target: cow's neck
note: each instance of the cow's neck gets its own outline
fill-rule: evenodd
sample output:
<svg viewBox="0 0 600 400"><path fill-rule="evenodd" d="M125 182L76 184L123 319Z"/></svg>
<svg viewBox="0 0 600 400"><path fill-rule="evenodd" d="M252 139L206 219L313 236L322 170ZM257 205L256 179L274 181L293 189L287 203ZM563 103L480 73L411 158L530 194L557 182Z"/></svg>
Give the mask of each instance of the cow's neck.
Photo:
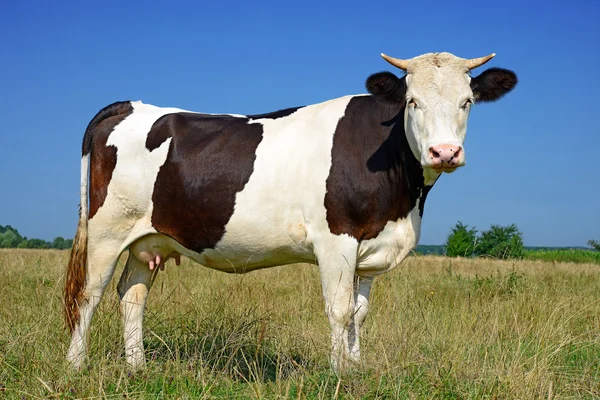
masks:
<svg viewBox="0 0 600 400"><path fill-rule="evenodd" d="M398 181L397 186L408 190L411 203L419 207L419 214L422 218L425 201L428 194L440 175L434 172L428 173L428 171L423 169L419 160L417 160L410 148L404 127L404 119L405 111L402 107L393 118L394 124L390 136L396 136L399 140L399 145L393 157L401 162L396 166ZM407 195L400 192L400 195Z"/></svg>

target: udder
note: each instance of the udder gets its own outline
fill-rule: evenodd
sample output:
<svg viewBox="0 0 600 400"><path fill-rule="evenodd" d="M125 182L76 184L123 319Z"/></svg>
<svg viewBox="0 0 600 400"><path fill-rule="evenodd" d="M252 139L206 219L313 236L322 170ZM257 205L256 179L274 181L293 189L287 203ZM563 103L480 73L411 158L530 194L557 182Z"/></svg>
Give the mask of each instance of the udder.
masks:
<svg viewBox="0 0 600 400"><path fill-rule="evenodd" d="M140 261L148 264L150 270L154 270L157 266L163 271L167 261L172 258L175 260L176 265L180 265L180 254L172 247L172 239L156 234L151 234L143 237L131 244L129 248L131 253Z"/></svg>

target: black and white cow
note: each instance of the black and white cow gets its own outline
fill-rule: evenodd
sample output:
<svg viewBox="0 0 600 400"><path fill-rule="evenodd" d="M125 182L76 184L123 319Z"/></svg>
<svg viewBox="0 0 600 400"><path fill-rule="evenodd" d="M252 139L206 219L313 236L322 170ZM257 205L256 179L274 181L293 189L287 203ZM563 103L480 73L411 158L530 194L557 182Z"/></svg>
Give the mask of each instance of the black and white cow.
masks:
<svg viewBox="0 0 600 400"><path fill-rule="evenodd" d="M453 171L465 163L464 141L471 104L499 99L518 83L514 72L492 67L473 79L468 72L495 56L466 60L447 53L430 53L406 61L382 55L389 63L407 72L401 79L389 72L374 73L365 83L370 94L343 97L317 104L259 115L211 115L149 105L138 102L118 102L104 108L92 119L83 138L81 172L81 210L77 232L68 267L65 291L65 315L73 335L67 357L76 368L82 365L86 355L86 339L94 311L113 275L118 256L128 248L129 257L118 286L121 302L127 363L137 368L145 364L142 340L142 321L146 299L156 273L170 257L179 262L180 254L208 267L231 273L243 273L262 268L305 261L319 266L327 313L331 327L332 361L334 368L359 359L359 330L366 316L373 277L397 266L418 243L425 197L441 173Z"/></svg>

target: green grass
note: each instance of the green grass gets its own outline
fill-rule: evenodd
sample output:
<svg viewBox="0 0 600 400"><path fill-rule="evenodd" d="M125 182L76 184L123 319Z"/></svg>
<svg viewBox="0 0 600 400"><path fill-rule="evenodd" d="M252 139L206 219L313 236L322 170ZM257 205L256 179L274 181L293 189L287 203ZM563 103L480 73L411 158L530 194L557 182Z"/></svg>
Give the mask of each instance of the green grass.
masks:
<svg viewBox="0 0 600 400"><path fill-rule="evenodd" d="M530 247L524 249L524 259L529 260L540 260L548 262L564 262L587 263L595 263L600 264L600 251L595 251L591 249L579 248L542 248ZM428 255L444 255L445 251L445 247L441 245L418 245L415 252L418 256Z"/></svg>
<svg viewBox="0 0 600 400"><path fill-rule="evenodd" d="M598 251L579 249L553 249L551 250L525 250L524 258L531 260L540 260L552 262L554 261L559 262L593 263L600 264L600 252Z"/></svg>
<svg viewBox="0 0 600 400"><path fill-rule="evenodd" d="M145 341L148 364L146 370L132 374L125 365L121 324L115 287L119 276L115 276L92 322L89 365L81 372L72 372L64 360L69 340L62 322L61 299L63 271L68 256L66 251L2 250L0 256L3 284L0 293L0 398L294 398L401 399L422 398L471 399L518 398L599 398L600 394L600 265L537 261L505 261L415 256L392 272L377 279L372 294L372 306L362 338L363 363L341 379L331 372L328 365L329 335L317 270L314 266L297 265L259 271L243 276L223 274L184 261L180 267L168 264L166 272L160 274L150 295L145 322Z"/></svg>

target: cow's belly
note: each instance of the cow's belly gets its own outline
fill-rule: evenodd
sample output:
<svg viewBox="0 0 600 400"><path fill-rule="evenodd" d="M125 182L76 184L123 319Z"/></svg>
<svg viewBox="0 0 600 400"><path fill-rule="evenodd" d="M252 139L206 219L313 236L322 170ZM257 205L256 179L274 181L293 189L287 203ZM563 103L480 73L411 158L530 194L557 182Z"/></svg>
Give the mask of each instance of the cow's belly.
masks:
<svg viewBox="0 0 600 400"><path fill-rule="evenodd" d="M287 264L305 262L315 263L315 259L310 248L301 244L288 244L277 247L270 246L265 243L257 243L256 238L247 237L245 241L234 243L225 243L213 249L207 249L199 253L185 247L171 237L158 233L150 233L134 241L129 247L132 254L144 263L164 263L172 258L178 260L180 255L185 256L202 265L214 269L231 273L244 273L258 269Z"/></svg>
<svg viewBox="0 0 600 400"><path fill-rule="evenodd" d="M419 241L421 218L419 214L418 202L415 207L406 218L395 221L388 222L383 230L373 239L362 241L359 246L356 271L358 275L369 276L381 274L386 272L394 268L402 262Z"/></svg>
<svg viewBox="0 0 600 400"><path fill-rule="evenodd" d="M191 257L198 263L213 269L231 273L246 273L254 270L282 265L300 263L314 263L314 256L307 252L302 253L280 248L268 252L238 251L234 253L224 253L217 250L208 250L204 252L197 257Z"/></svg>
<svg viewBox="0 0 600 400"><path fill-rule="evenodd" d="M273 199L267 203L253 205L251 210L237 209L226 228L226 233L213 249L205 249L197 259L198 262L209 267L232 272L244 272L260 268L302 262L315 262L311 244L307 234L307 229L303 214L297 209L288 209Z"/></svg>

